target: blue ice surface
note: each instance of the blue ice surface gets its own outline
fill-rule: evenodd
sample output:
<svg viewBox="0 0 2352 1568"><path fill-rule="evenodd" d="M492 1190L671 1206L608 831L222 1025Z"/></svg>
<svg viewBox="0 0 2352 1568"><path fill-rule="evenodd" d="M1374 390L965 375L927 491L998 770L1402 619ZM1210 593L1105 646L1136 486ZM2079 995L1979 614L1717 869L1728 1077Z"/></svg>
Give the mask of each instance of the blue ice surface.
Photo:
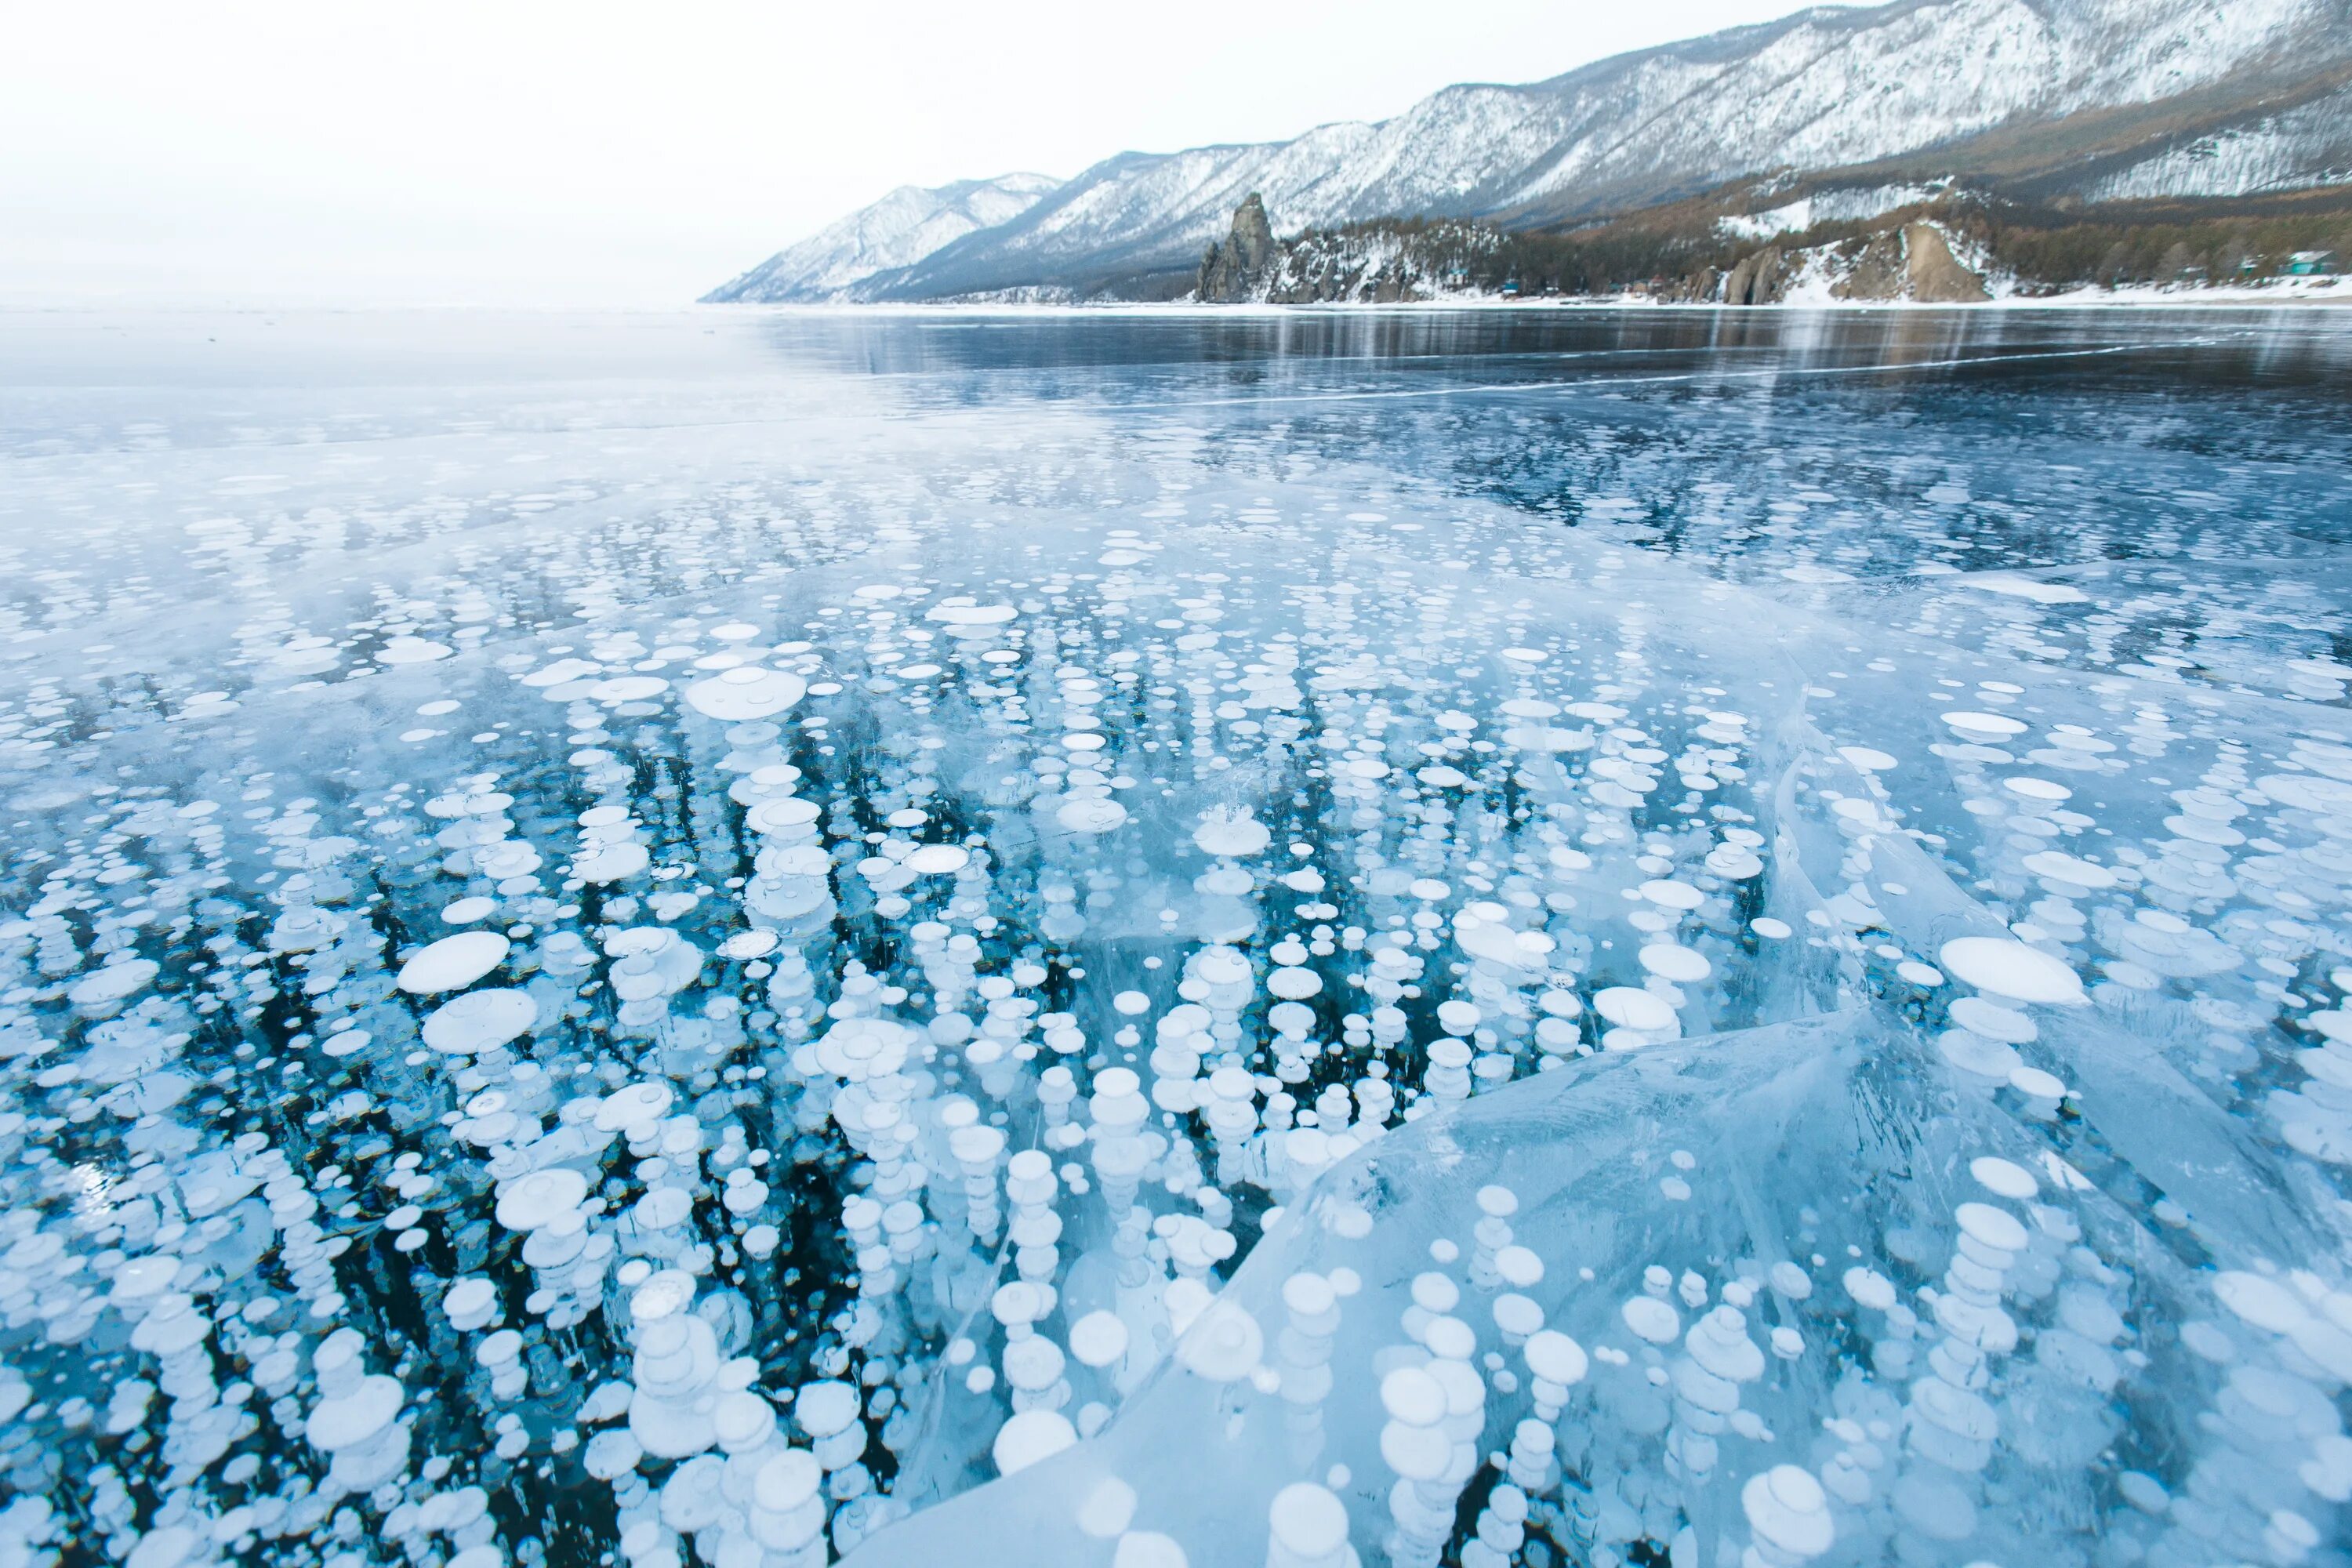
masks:
<svg viewBox="0 0 2352 1568"><path fill-rule="evenodd" d="M2352 1485L2352 723L2344 541L2352 536L2352 317L2336 311L1523 310L19 315L0 318L0 1561L775 1568L832 1561L1269 1564L2342 1563Z"/></svg>

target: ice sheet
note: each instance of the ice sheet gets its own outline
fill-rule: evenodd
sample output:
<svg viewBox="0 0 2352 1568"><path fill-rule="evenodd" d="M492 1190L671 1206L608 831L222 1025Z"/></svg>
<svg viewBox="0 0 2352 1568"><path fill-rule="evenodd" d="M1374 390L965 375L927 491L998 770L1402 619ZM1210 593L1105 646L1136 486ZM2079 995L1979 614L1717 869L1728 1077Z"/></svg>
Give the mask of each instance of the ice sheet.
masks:
<svg viewBox="0 0 2352 1568"><path fill-rule="evenodd" d="M541 321L400 332L372 322L146 323L132 349L49 321L6 402L0 894L0 1400L11 1560L524 1563L1362 1563L2333 1562L2352 1489L2344 1163L2352 1157L2352 781L2339 491L2341 333L2151 329L1795 325L1733 344L1638 321L1530 341L1517 325L1301 328L835 316L814 326Z"/></svg>

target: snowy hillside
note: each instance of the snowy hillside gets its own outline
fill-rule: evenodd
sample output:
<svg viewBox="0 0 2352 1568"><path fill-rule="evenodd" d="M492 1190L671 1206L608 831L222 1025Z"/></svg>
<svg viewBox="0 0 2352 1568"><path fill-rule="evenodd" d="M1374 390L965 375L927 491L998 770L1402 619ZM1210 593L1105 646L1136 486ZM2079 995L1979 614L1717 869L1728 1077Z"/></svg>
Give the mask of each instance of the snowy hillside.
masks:
<svg viewBox="0 0 2352 1568"><path fill-rule="evenodd" d="M1830 171L1916 154L1960 156L1971 139L2047 127L2063 154L2080 122L2119 108L2180 101L2206 118L2284 92L2352 54L2352 0L1903 0L1866 9L1827 8L1609 59L1531 86L1452 86L1380 124L1328 124L1290 142L1114 155L992 226L977 226L929 250L900 245L902 259L854 283L859 297L923 299L1047 285L1113 293L1188 273L1248 192L1258 191L1280 233L1395 216L1490 217L1517 227L1633 209L1772 171ZM2118 174L2110 146L2099 174L2135 194L2210 194L2311 182L2340 165L2342 100L2322 99L2255 123L2219 156L2185 142L2147 146L2147 166Z"/></svg>
<svg viewBox="0 0 2352 1568"><path fill-rule="evenodd" d="M2165 100L2242 73L2258 77L2294 71L2297 47L2345 54L2347 9L2338 0L1922 0L1864 11L1818 9L1773 24L1605 62L1543 85L1562 106L1562 139L1508 199L1574 213L1777 167L1819 169L1862 163L1955 141L2013 121L2053 121L2086 110Z"/></svg>
<svg viewBox="0 0 2352 1568"><path fill-rule="evenodd" d="M2352 89L2344 89L2282 112L2167 147L2091 186L2084 194L2094 201L2142 199L2154 196L2232 195L2254 191L2287 190L2352 182Z"/></svg>
<svg viewBox="0 0 2352 1568"><path fill-rule="evenodd" d="M706 302L816 302L849 298L859 280L915 262L975 230L995 226L1015 218L1060 183L1046 175L1013 173L990 180L960 182L933 189L906 185L781 252L706 297Z"/></svg>

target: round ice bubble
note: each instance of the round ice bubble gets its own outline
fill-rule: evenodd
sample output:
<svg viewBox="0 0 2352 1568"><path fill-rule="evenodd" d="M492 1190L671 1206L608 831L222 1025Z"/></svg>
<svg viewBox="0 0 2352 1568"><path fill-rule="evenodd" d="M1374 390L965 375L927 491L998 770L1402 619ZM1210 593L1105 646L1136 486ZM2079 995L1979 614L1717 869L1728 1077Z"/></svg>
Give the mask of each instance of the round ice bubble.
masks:
<svg viewBox="0 0 2352 1568"><path fill-rule="evenodd" d="M1001 604L979 605L967 598L945 600L926 612L926 619L949 626L960 627L980 627L1000 626L1014 619L1017 613L1013 605Z"/></svg>
<svg viewBox="0 0 2352 1568"><path fill-rule="evenodd" d="M1603 988L1593 995L1593 1008L1611 1023L1644 1033L1666 1028L1675 1020L1673 1008L1662 998L1639 988L1619 986Z"/></svg>
<svg viewBox="0 0 2352 1568"><path fill-rule="evenodd" d="M1741 1503L1750 1526L1758 1537L1790 1558L1802 1559L1817 1556L1828 1550L1835 1539L1835 1529L1824 1490L1809 1470L1784 1463L1750 1478L1741 1490Z"/></svg>
<svg viewBox="0 0 2352 1568"><path fill-rule="evenodd" d="M194 1530L184 1525L163 1525L150 1530L143 1534L123 1560L126 1568L178 1568L201 1553L209 1560L203 1537Z"/></svg>
<svg viewBox="0 0 2352 1568"><path fill-rule="evenodd" d="M1125 1531L1132 1519L1139 1498L1133 1488L1118 1477L1106 1477L1081 1501L1076 1518L1080 1531L1097 1540L1115 1540Z"/></svg>
<svg viewBox="0 0 2352 1568"><path fill-rule="evenodd" d="M1563 1386L1578 1384L1585 1377L1590 1363L1586 1353L1574 1339L1557 1331L1546 1329L1530 1335L1521 1352L1531 1373L1538 1377Z"/></svg>
<svg viewBox="0 0 2352 1568"><path fill-rule="evenodd" d="M1223 858L1243 858L1259 854L1269 845L1271 835L1267 827L1245 811L1235 807L1218 807L1206 814L1193 834L1194 844L1205 853Z"/></svg>
<svg viewBox="0 0 2352 1568"><path fill-rule="evenodd" d="M2027 726L2020 721L2004 716L1970 710L1948 711L1941 715L1944 722L1960 733L1963 738L2003 738L2023 733Z"/></svg>
<svg viewBox="0 0 2352 1568"><path fill-rule="evenodd" d="M586 1178L575 1170L560 1166L533 1171L507 1184L495 1207L498 1222L509 1230L530 1231L544 1227L574 1209L586 1198L588 1188Z"/></svg>
<svg viewBox="0 0 2352 1568"><path fill-rule="evenodd" d="M2023 1251L2028 1244L2028 1234L2020 1221L2007 1211L1985 1204L1970 1202L1958 1205L1954 1216L1967 1235L1985 1247L2011 1254Z"/></svg>
<svg viewBox="0 0 2352 1568"><path fill-rule="evenodd" d="M795 796L781 796L761 800L746 814L746 824L753 832L764 835L786 835L814 824L821 814L815 803ZM825 866L820 850L818 859L808 870L796 873L805 875L822 871Z"/></svg>
<svg viewBox="0 0 2352 1568"><path fill-rule="evenodd" d="M456 1280L445 1293L442 1301L443 1310L455 1326L465 1328L478 1326L488 1321L496 1307L496 1290L488 1278L468 1277Z"/></svg>
<svg viewBox="0 0 2352 1568"><path fill-rule="evenodd" d="M180 1261L175 1258L158 1254L128 1258L116 1272L109 1293L111 1300L136 1300L148 1299L166 1289L173 1281L180 1268Z"/></svg>
<svg viewBox="0 0 2352 1568"><path fill-rule="evenodd" d="M1637 1337L1654 1344L1670 1343L1680 1332L1680 1319L1674 1308L1664 1301L1645 1295L1630 1298L1622 1306L1621 1314L1627 1326Z"/></svg>
<svg viewBox="0 0 2352 1568"><path fill-rule="evenodd" d="M1111 1568L1190 1568L1187 1555L1176 1541L1162 1532L1130 1531L1119 1536L1111 1559Z"/></svg>
<svg viewBox="0 0 2352 1568"><path fill-rule="evenodd" d="M1514 1291L1500 1294L1495 1300L1491 1313L1497 1328L1506 1334L1522 1340L1541 1329L1544 1320L1543 1307L1530 1298Z"/></svg>
<svg viewBox="0 0 2352 1568"><path fill-rule="evenodd" d="M1391 1372L1381 1381L1380 1394L1384 1409L1392 1419L1414 1426L1433 1426L1444 1417L1448 1405L1444 1386L1427 1372L1416 1367L1402 1367Z"/></svg>
<svg viewBox="0 0 2352 1568"><path fill-rule="evenodd" d="M389 666L405 666L433 662L452 657L453 649L447 646L410 636L404 635L391 637L374 656L378 661Z"/></svg>
<svg viewBox="0 0 2352 1568"><path fill-rule="evenodd" d="M2039 1027L2026 1013L2000 1005L1984 996L1964 996L1951 1003L1949 1016L1958 1026L1986 1038L2011 1045L2028 1043L2039 1037Z"/></svg>
<svg viewBox="0 0 2352 1568"><path fill-rule="evenodd" d="M464 931L432 942L406 960L395 981L401 990L422 995L466 988L495 969L506 959L511 944L506 936L492 931Z"/></svg>
<svg viewBox="0 0 2352 1568"><path fill-rule="evenodd" d="M2214 1278L2213 1293L2232 1314L2253 1326L2273 1333L2287 1333L2310 1317L2309 1310L2293 1292L2274 1279L2246 1271L2222 1271Z"/></svg>
<svg viewBox="0 0 2352 1568"><path fill-rule="evenodd" d="M992 1455L1000 1475L1012 1476L1076 1444L1077 1433L1068 1419L1055 1410L1034 1409L1013 1415L998 1431L992 1444Z"/></svg>
<svg viewBox="0 0 2352 1568"><path fill-rule="evenodd" d="M722 957L738 961L757 960L776 950L779 939L772 931L754 930L738 932L722 941L718 950Z"/></svg>
<svg viewBox="0 0 2352 1568"><path fill-rule="evenodd" d="M632 1322L641 1326L662 1322L682 1313L691 1305L697 1289L694 1277L677 1268L665 1268L652 1272L630 1292L629 1311ZM621 1277L625 1284L629 1277L625 1270Z"/></svg>
<svg viewBox="0 0 2352 1568"><path fill-rule="evenodd" d="M906 868L921 875L949 875L961 870L970 861L970 852L961 846L940 844L920 846L909 854L902 863Z"/></svg>
<svg viewBox="0 0 2352 1568"><path fill-rule="evenodd" d="M68 998L79 1006L95 1007L122 1001L145 988L159 974L160 967L152 959L123 958L108 963L76 981L68 990Z"/></svg>
<svg viewBox="0 0 2352 1568"><path fill-rule="evenodd" d="M610 1132L646 1126L665 1116L675 1098L674 1092L667 1084L648 1080L623 1087L604 1099L593 1119L600 1131Z"/></svg>
<svg viewBox="0 0 2352 1568"><path fill-rule="evenodd" d="M1320 994L1323 988L1323 981L1314 971L1301 967L1277 968L1267 979L1267 989L1270 994L1281 1000L1297 1002Z"/></svg>
<svg viewBox="0 0 2352 1568"><path fill-rule="evenodd" d="M1108 1310L1095 1310L1078 1319L1069 1329L1070 1353L1083 1364L1097 1369L1113 1364L1126 1353L1130 1333L1123 1320Z"/></svg>
<svg viewBox="0 0 2352 1568"><path fill-rule="evenodd" d="M1192 972L1206 984L1217 986L1244 984L1252 977L1248 958L1232 947L1213 946L1203 950L1192 960Z"/></svg>
<svg viewBox="0 0 2352 1568"><path fill-rule="evenodd" d="M1328 1277L1302 1270L1292 1275L1283 1282L1282 1294L1286 1307L1297 1317L1307 1319L1319 1318L1336 1307L1339 1298Z"/></svg>
<svg viewBox="0 0 2352 1568"><path fill-rule="evenodd" d="M1942 968L1972 987L2029 1004L2075 1005L2084 1000L2080 976L2063 961L2011 938L1962 937L1945 942L1938 954Z"/></svg>
<svg viewBox="0 0 2352 1568"><path fill-rule="evenodd" d="M1246 1376L1261 1363L1264 1348L1264 1333L1248 1310L1221 1298L1205 1310L1185 1332L1175 1349L1178 1362L1193 1373L1213 1382L1230 1383Z"/></svg>
<svg viewBox="0 0 2352 1568"><path fill-rule="evenodd" d="M2060 851L2045 850L2026 856L2021 863L2024 868L2035 876L2088 891L2099 890L2116 886L2117 879L2114 872L2093 862Z"/></svg>
<svg viewBox="0 0 2352 1568"><path fill-rule="evenodd" d="M496 988L467 992L437 1007L425 1020L420 1031L425 1044L436 1051L451 1055L477 1054L510 1042L529 1032L536 1021L536 1003L530 994L520 989Z"/></svg>
<svg viewBox="0 0 2352 1568"><path fill-rule="evenodd" d="M1680 911L1696 909L1705 897L1697 889L1684 881L1671 879L1655 879L1641 884L1637 890L1644 900L1662 908Z"/></svg>
<svg viewBox="0 0 2352 1568"><path fill-rule="evenodd" d="M824 1471L815 1458L804 1449L788 1449L766 1460L753 1477L751 1494L755 1507L767 1513L782 1514L793 1512L814 1498L824 1479Z"/></svg>
<svg viewBox="0 0 2352 1568"><path fill-rule="evenodd" d="M323 1452L333 1453L367 1441L390 1426L400 1411L404 1391L397 1380L376 1373L362 1377L348 1394L320 1400L304 1423L307 1440Z"/></svg>
<svg viewBox="0 0 2352 1568"><path fill-rule="evenodd" d="M1531 1248L1515 1244L1499 1248L1495 1255L1496 1270L1506 1282L1516 1288L1527 1289L1539 1282L1545 1275L1545 1267L1539 1255Z"/></svg>
<svg viewBox="0 0 2352 1568"><path fill-rule="evenodd" d="M1641 949L1637 956L1643 968L1664 979L1678 984L1695 984L1706 980L1714 968L1706 957L1691 949L1677 944L1655 943Z"/></svg>
<svg viewBox="0 0 2352 1568"><path fill-rule="evenodd" d="M813 1436L826 1437L845 1430L860 1416L860 1398L855 1387L840 1381L825 1381L802 1385L791 1407L794 1421Z"/></svg>
<svg viewBox="0 0 2352 1568"><path fill-rule="evenodd" d="M2023 1094L2039 1099L2055 1100L2063 1098L2067 1091L2063 1081L2042 1069L2021 1065L2011 1069L2010 1079L2011 1085Z"/></svg>
<svg viewBox="0 0 2352 1568"><path fill-rule="evenodd" d="M2032 1199L2039 1193L2039 1183L2030 1172L2011 1161L1992 1156L1972 1159L1969 1169L1973 1178L1989 1191L2001 1197L2015 1200Z"/></svg>
<svg viewBox="0 0 2352 1568"><path fill-rule="evenodd" d="M1081 835L1098 835L1115 830L1128 820L1128 812L1118 802L1106 798L1082 797L1070 800L1057 810L1055 820L1066 831Z"/></svg>
<svg viewBox="0 0 2352 1568"><path fill-rule="evenodd" d="M709 717L730 723L764 719L791 708L806 695L807 686L796 675L743 664L688 686L684 694L688 706Z"/></svg>
<svg viewBox="0 0 2352 1568"><path fill-rule="evenodd" d="M1349 1516L1339 1497L1322 1486L1304 1481L1292 1483L1276 1493L1270 1507L1270 1528L1273 1538L1288 1551L1307 1561L1320 1561L1339 1552L1348 1540Z"/></svg>

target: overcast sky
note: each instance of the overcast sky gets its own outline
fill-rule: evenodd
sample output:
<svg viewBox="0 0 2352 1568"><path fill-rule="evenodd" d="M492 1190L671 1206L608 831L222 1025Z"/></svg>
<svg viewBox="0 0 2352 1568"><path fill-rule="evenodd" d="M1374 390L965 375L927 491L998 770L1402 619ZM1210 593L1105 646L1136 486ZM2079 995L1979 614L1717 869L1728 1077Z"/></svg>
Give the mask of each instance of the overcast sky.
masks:
<svg viewBox="0 0 2352 1568"><path fill-rule="evenodd" d="M1623 50L1790 12L1789 0L1701 0L1653 9L1580 0L1361 0L1255 6L1077 3L749 4L341 0L65 0L11 7L0 84L0 303L419 303L677 304L892 187L1027 169L1064 176L1118 151L1287 137L1328 120L1384 118L1452 81L1530 81Z"/></svg>

